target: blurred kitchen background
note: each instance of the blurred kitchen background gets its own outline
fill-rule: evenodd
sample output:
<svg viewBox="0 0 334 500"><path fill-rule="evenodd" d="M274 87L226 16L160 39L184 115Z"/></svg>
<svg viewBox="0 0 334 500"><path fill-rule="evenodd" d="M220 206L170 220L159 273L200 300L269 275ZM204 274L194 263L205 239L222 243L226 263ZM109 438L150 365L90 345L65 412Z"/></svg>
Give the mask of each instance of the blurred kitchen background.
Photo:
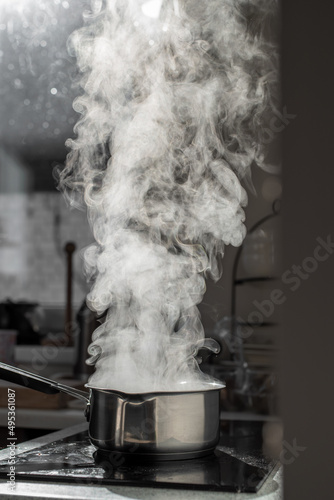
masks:
<svg viewBox="0 0 334 500"><path fill-rule="evenodd" d="M80 90L71 85L76 65L66 49L67 35L80 25L85 1L36 0L20 4L14 0L1 2L0 9L0 220L1 344L1 356L15 364L51 377L83 382L74 372L78 354L80 334L86 328L78 329L71 346L65 331L69 293L69 253L63 250L70 241L77 247L72 256L72 318L81 320L86 313L77 316L88 289L83 277L81 251L92 239L85 213L70 209L55 188L54 169L63 164L66 155L65 140L73 135L73 126L81 109L73 110L72 101ZM286 444L296 442L306 450L286 468L286 492L299 492L299 498L330 498L331 462L333 435L332 399L328 381L333 379L333 263L330 258L303 282L299 292L290 294L285 304L263 321L250 325L254 334L233 336L242 342L232 343L231 337L256 308L253 302L262 303L278 285L275 280L281 273L276 256L280 254L279 215L263 220L268 215L278 212L277 199L281 198L281 179L279 174L270 174L257 171L253 178L256 194L250 191L246 225L250 229L261 222L250 234L240 255L237 249L227 248L223 263L223 278L216 284L209 282L206 294L200 308L207 336L220 338L224 349L218 357L203 360L204 368L227 379L227 389L222 397L224 415L235 412L272 419L271 436L282 431L275 423L279 412L284 416ZM277 163L281 135L285 135L283 181L283 269L287 270L313 255L318 236L326 239L333 229L333 170L332 166L333 66L329 53L333 45L331 32L332 4L324 2L321 10L301 2L283 1L283 103L291 117L276 141L269 142L273 163ZM36 393L36 399L20 397L22 408L17 414L17 424L25 433L65 427L83 419L82 410L75 407L75 402ZM22 331L9 318L12 305L24 317ZM277 393L277 358L282 346L280 397ZM7 418L6 401L2 401L0 425L5 427Z"/></svg>
<svg viewBox="0 0 334 500"><path fill-rule="evenodd" d="M67 152L65 141L74 135L73 128L81 113L74 100L81 90L74 84L76 67L66 38L82 24L82 14L88 6L88 1L35 0L28 2L2 2L0 8L0 134L0 352L1 360L47 376L80 386L88 379L88 369L85 365L86 348L96 321L84 304L89 287L84 276L82 252L93 240L85 212L69 206L62 194L57 191L56 171L63 166ZM223 275L219 283L207 282L207 292L199 307L207 337L214 337L222 346L221 355L208 357L203 353L203 370L228 382L222 397L223 412L243 412L245 416L277 418L277 359L279 326L273 313L268 317L251 316L256 310L254 300L261 302L269 297L279 275L280 215L281 180L280 175L280 134L287 124L286 117L272 113L272 129L268 128L268 160L275 168L272 174L254 169L253 178L248 184L249 204L246 210L246 222L249 232L242 249L228 248L222 261ZM22 393L16 403L23 408L17 415L19 426L27 429L41 426L41 419L36 423L36 410L49 412L44 424L48 429L64 427L84 418L76 402L63 397L46 396L27 389L19 389ZM278 21L269 36L278 37ZM0 425L5 423L5 407L0 415ZM245 328L252 331L250 335L243 334ZM4 395L8 384L2 383ZM7 405L3 396L3 406Z"/></svg>

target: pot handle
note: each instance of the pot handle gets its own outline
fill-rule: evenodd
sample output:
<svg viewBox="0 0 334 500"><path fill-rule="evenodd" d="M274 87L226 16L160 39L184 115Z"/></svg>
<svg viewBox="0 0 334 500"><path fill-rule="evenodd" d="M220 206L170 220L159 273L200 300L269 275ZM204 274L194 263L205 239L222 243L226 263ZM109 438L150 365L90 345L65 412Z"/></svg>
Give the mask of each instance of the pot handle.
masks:
<svg viewBox="0 0 334 500"><path fill-rule="evenodd" d="M0 362L0 378L4 380L48 394L54 394L62 392L83 400L88 404L89 400L89 393L85 392L43 377L9 365Z"/></svg>

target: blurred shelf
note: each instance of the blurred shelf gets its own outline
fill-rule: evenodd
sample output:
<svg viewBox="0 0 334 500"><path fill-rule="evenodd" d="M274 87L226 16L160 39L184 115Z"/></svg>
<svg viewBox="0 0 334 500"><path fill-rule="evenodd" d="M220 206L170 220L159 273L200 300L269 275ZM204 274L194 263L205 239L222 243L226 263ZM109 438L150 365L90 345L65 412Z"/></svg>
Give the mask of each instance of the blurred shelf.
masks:
<svg viewBox="0 0 334 500"><path fill-rule="evenodd" d="M250 344L244 343L244 347L245 351L265 351L272 352L272 351L276 352L280 350L278 346L274 345L260 344Z"/></svg>
<svg viewBox="0 0 334 500"><path fill-rule="evenodd" d="M50 364L73 365L75 361L75 347L60 347L49 345L19 345L15 346L14 357L15 363L22 363L30 365L36 364L37 368L44 364Z"/></svg>
<svg viewBox="0 0 334 500"><path fill-rule="evenodd" d="M234 282L235 285L241 285L246 283L259 282L263 282L274 281L278 279L277 277L273 277L265 276L263 277L247 277L235 279Z"/></svg>
<svg viewBox="0 0 334 500"><path fill-rule="evenodd" d="M244 411L246 412L234 411L220 411L220 421L255 421L274 422L281 423L281 418L277 415L271 415L259 414L252 412Z"/></svg>
<svg viewBox="0 0 334 500"><path fill-rule="evenodd" d="M256 322L238 321L237 319L236 324L239 326L245 326L264 327L269 327L278 326L280 325L276 322Z"/></svg>

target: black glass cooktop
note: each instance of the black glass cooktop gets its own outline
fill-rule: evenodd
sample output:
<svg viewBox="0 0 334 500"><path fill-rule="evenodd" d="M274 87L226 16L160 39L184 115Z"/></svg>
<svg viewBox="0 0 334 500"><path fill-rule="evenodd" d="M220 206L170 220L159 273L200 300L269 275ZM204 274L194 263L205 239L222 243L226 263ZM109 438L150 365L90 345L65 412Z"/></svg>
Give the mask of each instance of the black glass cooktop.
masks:
<svg viewBox="0 0 334 500"><path fill-rule="evenodd" d="M128 461L121 456L112 454L108 456L100 455L90 443L87 431L74 434L28 451L18 453L15 458L16 480L55 481L94 485L94 484L175 488L197 489L217 491L257 492L275 466L275 461L265 456L262 450L262 424L258 422L231 422L227 428L222 430L220 442L214 453L208 456L194 459L159 462ZM0 478L5 478L8 471L8 462L0 457Z"/></svg>

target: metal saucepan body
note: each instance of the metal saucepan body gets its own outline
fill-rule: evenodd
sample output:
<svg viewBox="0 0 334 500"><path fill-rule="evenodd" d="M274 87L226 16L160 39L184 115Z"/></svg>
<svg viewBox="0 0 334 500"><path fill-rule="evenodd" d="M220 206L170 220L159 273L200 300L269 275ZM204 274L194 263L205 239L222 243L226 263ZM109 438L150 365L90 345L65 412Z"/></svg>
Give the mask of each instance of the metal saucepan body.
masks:
<svg viewBox="0 0 334 500"><path fill-rule="evenodd" d="M219 441L219 389L197 392L180 392L149 394L124 394L107 390L91 389L90 406L89 431L91 442L98 448L104 450L111 450L127 454L155 455L156 458L170 456L170 458L189 458L206 454L213 450Z"/></svg>
<svg viewBox="0 0 334 500"><path fill-rule="evenodd" d="M5 364L0 362L0 378L24 386L47 393L65 392L86 402L86 416L89 423L89 436L93 445L101 451L119 453L134 457L138 456L142 457L146 456L156 459L165 459L192 458L207 454L213 451L219 440L219 393L223 384L212 389L200 391L148 393L138 394L127 394L116 391L96 388L89 388L89 392L85 392Z"/></svg>

